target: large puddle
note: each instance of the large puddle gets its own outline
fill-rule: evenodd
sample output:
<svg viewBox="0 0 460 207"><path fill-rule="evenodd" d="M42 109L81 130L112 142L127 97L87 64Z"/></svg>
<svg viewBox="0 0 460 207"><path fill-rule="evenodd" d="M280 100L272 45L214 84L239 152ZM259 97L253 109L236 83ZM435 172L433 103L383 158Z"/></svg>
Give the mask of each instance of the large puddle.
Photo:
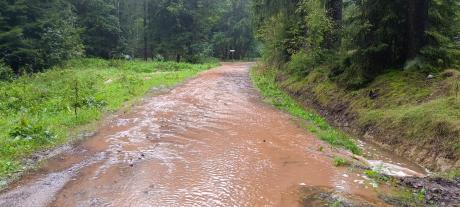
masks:
<svg viewBox="0 0 460 207"><path fill-rule="evenodd" d="M364 200L370 204L381 206L376 193L366 185L356 181L362 179L359 174L349 173L347 169L334 167L327 150L319 152L320 146L327 146L301 128L287 115L262 102L251 84L248 74L251 63L225 64L216 69L205 72L198 77L175 89L159 96L149 97L130 111L107 121L95 136L81 144L77 148L47 162L39 171L28 176L0 196L0 206L165 206L298 206L303 202L299 195L299 188L318 187Z"/></svg>

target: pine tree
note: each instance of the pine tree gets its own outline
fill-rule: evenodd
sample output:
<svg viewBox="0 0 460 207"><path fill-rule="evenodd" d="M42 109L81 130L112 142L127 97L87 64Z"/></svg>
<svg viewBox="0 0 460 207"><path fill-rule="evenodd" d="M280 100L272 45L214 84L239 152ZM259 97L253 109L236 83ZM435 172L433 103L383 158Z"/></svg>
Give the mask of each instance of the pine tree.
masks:
<svg viewBox="0 0 460 207"><path fill-rule="evenodd" d="M81 35L86 51L86 55L96 57L109 58L119 56L122 52L120 50L122 43L120 22L117 13L117 9L112 0L72 0L78 16L78 22L82 28L84 28L83 32Z"/></svg>
<svg viewBox="0 0 460 207"><path fill-rule="evenodd" d="M20 0L14 1L10 0L8 1L0 1L0 59L3 59L7 64L11 66L16 74L27 72L35 72L47 68L78 55L81 48L79 41L78 30L75 26L74 17L67 2L63 0L52 0L44 2L39 0Z"/></svg>

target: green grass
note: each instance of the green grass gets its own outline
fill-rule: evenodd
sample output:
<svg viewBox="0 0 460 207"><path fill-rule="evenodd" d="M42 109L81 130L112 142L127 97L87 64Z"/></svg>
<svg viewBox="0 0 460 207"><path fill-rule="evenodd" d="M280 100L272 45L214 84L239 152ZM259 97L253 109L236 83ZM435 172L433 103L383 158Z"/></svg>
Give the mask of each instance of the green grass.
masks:
<svg viewBox="0 0 460 207"><path fill-rule="evenodd" d="M333 162L334 166L339 167L347 166L351 164L350 163L347 159L340 157L334 157Z"/></svg>
<svg viewBox="0 0 460 207"><path fill-rule="evenodd" d="M434 206L438 206L436 205L431 205L426 202L426 193L424 189L419 190L415 190L409 189L402 187L399 188L394 190L393 192L389 193L383 193L379 196L389 204L396 206L420 207Z"/></svg>
<svg viewBox="0 0 460 207"><path fill-rule="evenodd" d="M378 183L383 183L388 182L392 179L391 178L385 175L384 175L378 171L372 170L365 170L364 173L367 177L373 180Z"/></svg>
<svg viewBox="0 0 460 207"><path fill-rule="evenodd" d="M141 97L152 88L161 86L170 87L182 82L188 78L195 76L198 72L214 67L218 63L200 64L195 64L164 62L125 61L117 60L108 61L97 59L80 59L70 61L64 66L52 69L45 72L21 77L11 82L0 82L0 181L15 173L23 170L22 159L38 151L51 148L67 142L73 130L79 127L93 122L101 118L104 113L113 112ZM77 107L77 114L73 113Z"/></svg>
<svg viewBox="0 0 460 207"><path fill-rule="evenodd" d="M381 75L364 88L353 90L343 89L328 77L329 73L328 67L322 66L313 70L304 77L281 70L277 74L285 79L277 81L279 85L290 94L296 94L297 100L313 100L323 108L332 111L342 105L342 113L355 118L350 124L356 129L370 129L374 133L375 141L391 145L394 144L398 147L403 146L407 148L398 150L410 151L407 147L420 147L416 152L427 148L432 149L432 154L455 161L460 159L460 110L460 72L455 70L448 70L439 74L435 74L435 79L427 79L425 74L416 72L395 70ZM372 99L368 96L371 90L378 94L377 98Z"/></svg>
<svg viewBox="0 0 460 207"><path fill-rule="evenodd" d="M460 170L458 169L451 169L449 170L441 173L435 174L435 177L438 177L452 181L456 181L455 180L460 178Z"/></svg>
<svg viewBox="0 0 460 207"><path fill-rule="evenodd" d="M254 84L259 90L261 94L265 99L265 101L273 105L277 108L286 112L296 117L300 118L309 122L307 129L323 140L335 147L340 147L351 151L356 154L362 154L361 149L356 145L355 141L342 132L330 126L325 119L315 113L306 110L278 86L275 80L275 71L265 69L259 66L251 70L251 76Z"/></svg>

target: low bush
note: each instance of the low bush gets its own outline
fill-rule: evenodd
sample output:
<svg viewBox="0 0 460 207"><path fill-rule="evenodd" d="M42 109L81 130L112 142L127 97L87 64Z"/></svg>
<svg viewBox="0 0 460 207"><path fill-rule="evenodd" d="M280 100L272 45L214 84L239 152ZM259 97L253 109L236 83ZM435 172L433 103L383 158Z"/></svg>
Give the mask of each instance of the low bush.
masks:
<svg viewBox="0 0 460 207"><path fill-rule="evenodd" d="M338 167L347 166L350 164L349 161L344 158L340 157L334 157L333 164L334 162L334 166Z"/></svg>
<svg viewBox="0 0 460 207"><path fill-rule="evenodd" d="M0 61L0 81L10 81L14 78L14 74L12 69L8 66L4 64L4 63Z"/></svg>
<svg viewBox="0 0 460 207"><path fill-rule="evenodd" d="M325 58L325 55L321 52L309 52L301 51L291 56L291 61L289 61L287 65L287 69L291 72L299 76L303 77L307 75L313 70L324 62Z"/></svg>

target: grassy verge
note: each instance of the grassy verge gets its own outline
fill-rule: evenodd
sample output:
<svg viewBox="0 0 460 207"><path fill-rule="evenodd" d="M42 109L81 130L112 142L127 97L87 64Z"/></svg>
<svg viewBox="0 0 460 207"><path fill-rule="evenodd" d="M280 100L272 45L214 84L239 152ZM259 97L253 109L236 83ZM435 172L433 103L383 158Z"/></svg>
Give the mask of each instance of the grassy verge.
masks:
<svg viewBox="0 0 460 207"><path fill-rule="evenodd" d="M328 77L329 71L326 66L313 69L309 74L301 77L285 72L279 72L284 79L277 82L281 87L291 94L296 94L296 100L312 100L324 110L338 117L347 118L350 126L358 132L357 136L367 134L370 139L386 144L399 153L407 156L432 169L444 171L450 167L460 167L460 141L457 137L460 137L460 72L455 70L448 70L440 74L434 74L434 78L429 78L424 74L416 72L395 70L382 75L378 77L366 87L355 90L343 89Z"/></svg>
<svg viewBox="0 0 460 207"><path fill-rule="evenodd" d="M111 61L96 59L82 59L71 61L64 66L29 76L24 76L11 82L0 82L0 181L12 174L23 170L22 159L38 151L51 148L64 143L68 141L71 129L93 122L101 118L104 113L110 111L115 111L134 99L141 97L153 87L164 86L173 86L195 75L199 72L217 65L216 63L194 65L183 63L160 62L124 61L115 60Z"/></svg>
<svg viewBox="0 0 460 207"><path fill-rule="evenodd" d="M275 81L276 73L274 70L267 69L261 66L259 66L251 70L251 76L254 84L259 90L262 95L265 99L265 101L286 112L296 117L300 118L309 122L307 129L316 135L321 139L336 147L340 147L351 151L356 154L361 154L361 149L356 145L355 141L342 132L330 126L325 119L315 113L306 110L291 97L280 88Z"/></svg>

